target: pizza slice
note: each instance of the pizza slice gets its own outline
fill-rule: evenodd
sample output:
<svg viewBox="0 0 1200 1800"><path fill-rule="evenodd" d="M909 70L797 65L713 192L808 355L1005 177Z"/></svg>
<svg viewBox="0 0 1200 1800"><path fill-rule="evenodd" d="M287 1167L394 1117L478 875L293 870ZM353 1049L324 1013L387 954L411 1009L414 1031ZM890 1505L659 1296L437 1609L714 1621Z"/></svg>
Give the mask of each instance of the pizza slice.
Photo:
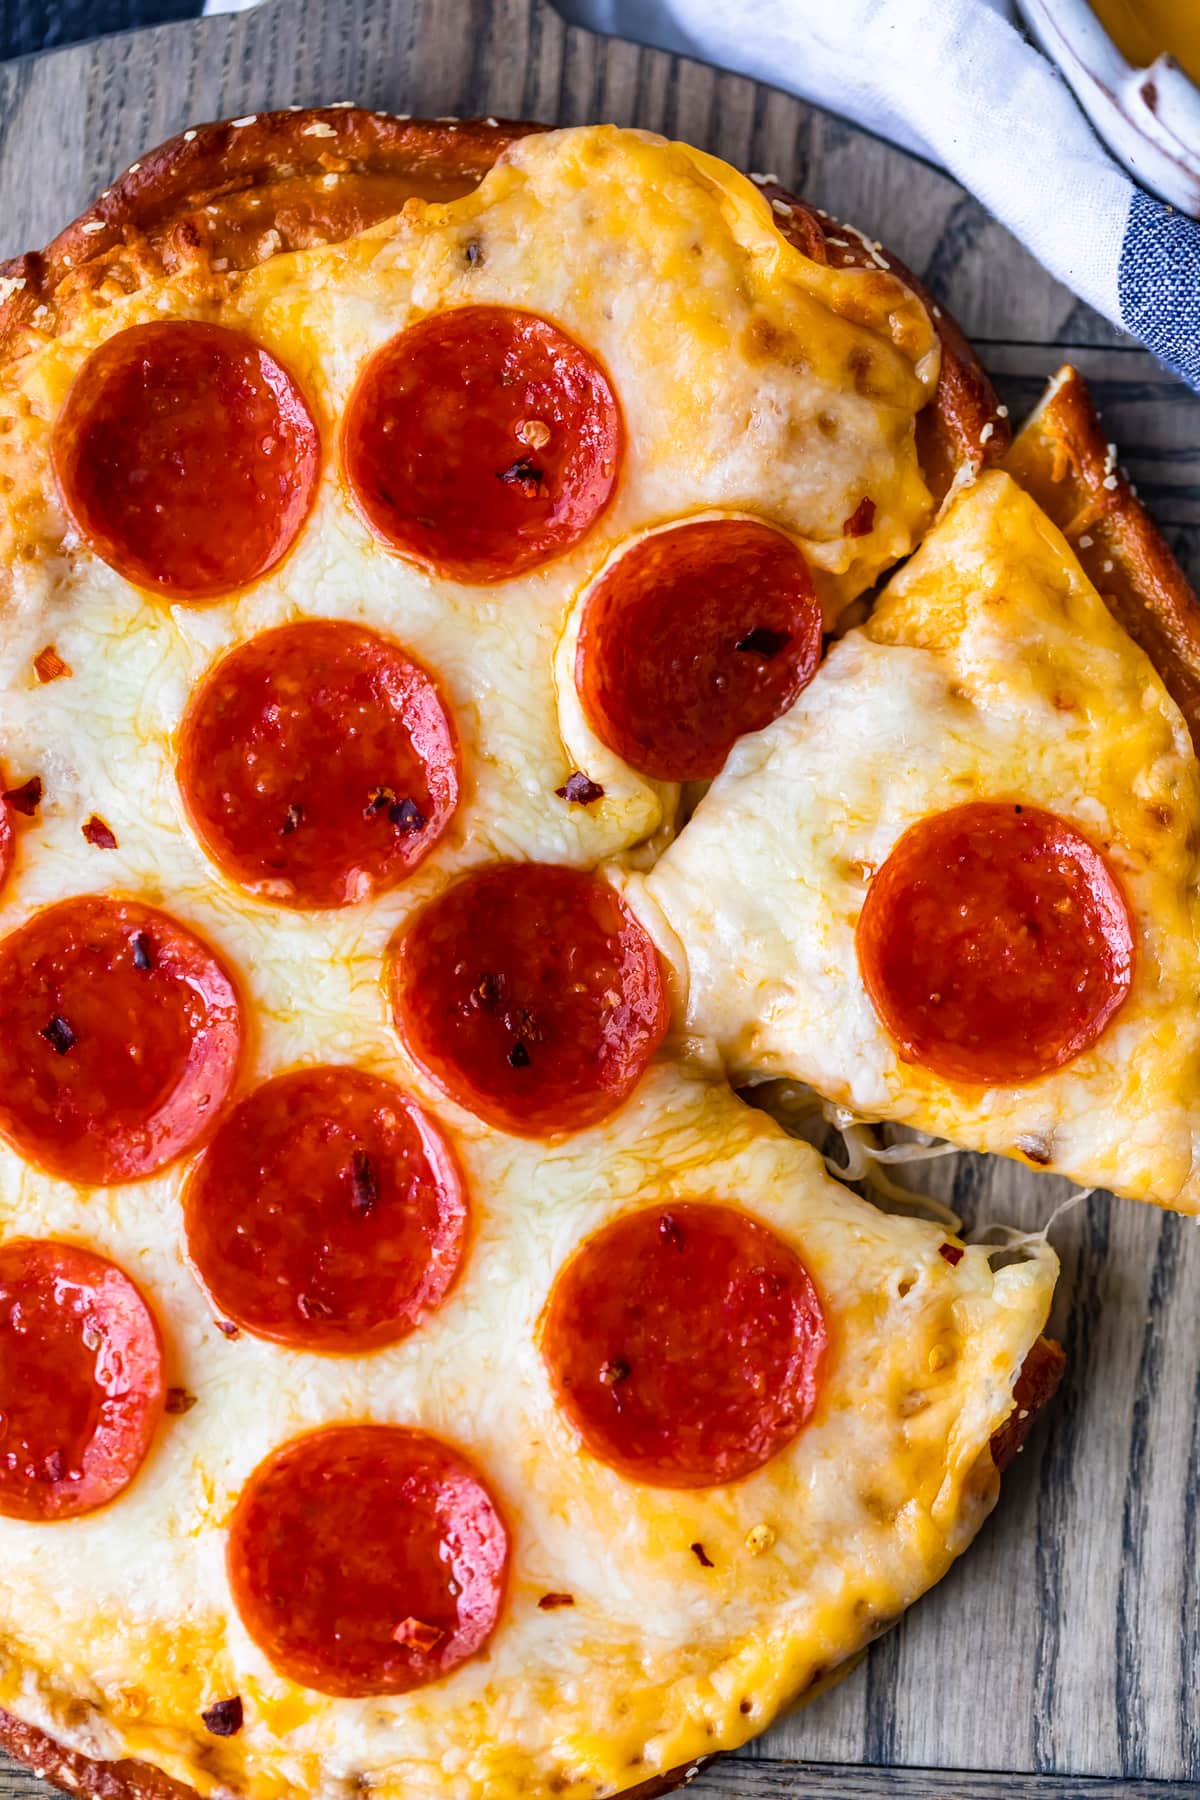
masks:
<svg viewBox="0 0 1200 1800"><path fill-rule="evenodd" d="M679 939L689 987L688 1017L744 1082L786 1072L861 1117L899 1121L961 1144L1188 1211L1200 1208L1196 1155L1197 1009L1196 895L1200 776L1186 723L1147 654L1125 633L1057 527L1008 473L992 472L955 498L914 557L888 584L867 622L835 643L819 673L788 715L738 745L685 831L647 880ZM1138 595L1143 620L1162 618L1135 562L1122 558L1118 591ZM1112 535L1096 575L1106 581L1121 553ZM1172 588L1180 608L1195 606L1177 569Z"/></svg>

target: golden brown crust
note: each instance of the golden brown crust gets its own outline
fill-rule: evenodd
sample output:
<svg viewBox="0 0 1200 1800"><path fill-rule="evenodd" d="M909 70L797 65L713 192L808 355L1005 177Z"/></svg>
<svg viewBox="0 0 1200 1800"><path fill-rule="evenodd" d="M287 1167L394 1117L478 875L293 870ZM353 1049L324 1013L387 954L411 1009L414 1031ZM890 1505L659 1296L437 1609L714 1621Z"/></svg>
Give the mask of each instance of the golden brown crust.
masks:
<svg viewBox="0 0 1200 1800"><path fill-rule="evenodd" d="M108 1762L92 1759L66 1749L47 1734L0 1709L0 1749L61 1790L83 1796L85 1800L200 1800L195 1789L176 1781L150 1765L130 1760ZM704 1764L694 1763L668 1771L624 1792L620 1800L656 1800L685 1786Z"/></svg>
<svg viewBox="0 0 1200 1800"><path fill-rule="evenodd" d="M1150 658L1187 721L1194 742L1200 749L1200 599L1116 462L1084 380L1075 369L1067 365L1054 379L1041 403L1022 428L1005 459L1005 466L1068 538L1087 575L1121 625Z"/></svg>
<svg viewBox="0 0 1200 1800"><path fill-rule="evenodd" d="M472 189L511 141L543 127L498 121L411 121L352 107L262 113L242 121L207 124L177 135L137 161L43 251L27 253L0 266L0 355L14 353L26 326L53 337L82 309L162 275L187 269L251 267L274 252L343 239L396 212L410 196L447 201Z"/></svg>
<svg viewBox="0 0 1200 1800"><path fill-rule="evenodd" d="M1061 1345L1055 1340L1042 1336L1036 1340L1026 1357L1014 1386L1012 1411L990 1440L992 1460L998 1472L1003 1473L1023 1447L1042 1409L1056 1393L1065 1369L1066 1357Z"/></svg>
<svg viewBox="0 0 1200 1800"><path fill-rule="evenodd" d="M133 164L94 204L46 247L0 265L0 360L19 353L28 332L56 336L81 312L167 273L248 268L278 251L341 240L395 213L410 196L447 201L472 189L513 140L548 127L495 119L456 121L405 120L349 106L258 114L246 120L200 126L174 137ZM839 267L888 267L927 305L942 345L942 366L935 398L916 421L922 468L938 502L964 467L973 473L1004 452L1009 436L988 378L957 325L901 262L772 182L762 187L784 236L812 260Z"/></svg>
<svg viewBox="0 0 1200 1800"><path fill-rule="evenodd" d="M107 1762L91 1759L64 1748L47 1734L0 1709L0 1750L32 1769L35 1775L66 1791L85 1796L85 1800L196 1800L195 1790L177 1782L150 1765L128 1760Z"/></svg>
<svg viewBox="0 0 1200 1800"><path fill-rule="evenodd" d="M890 252L771 181L762 185L783 235L811 259L837 267L886 268L900 278L925 304L941 343L942 359L935 398L917 420L918 451L924 476L939 505L956 478L966 470L973 476L986 466L999 462L1009 447L1011 432L990 381L960 327L916 276Z"/></svg>

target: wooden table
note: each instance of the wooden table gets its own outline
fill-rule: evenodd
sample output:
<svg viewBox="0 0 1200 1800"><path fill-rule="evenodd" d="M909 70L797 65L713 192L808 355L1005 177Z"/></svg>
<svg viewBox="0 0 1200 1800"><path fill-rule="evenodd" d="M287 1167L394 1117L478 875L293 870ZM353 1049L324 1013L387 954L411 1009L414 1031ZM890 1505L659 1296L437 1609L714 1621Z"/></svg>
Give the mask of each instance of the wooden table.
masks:
<svg viewBox="0 0 1200 1800"><path fill-rule="evenodd" d="M999 1509L970 1553L840 1687L778 1726L760 1745L710 1771L690 1791L709 1800L795 1800L799 1796L1062 1800L1114 1795L1170 1800L1200 1791L1200 1237L1193 1223L1097 1195L1066 1212L1052 1232L1064 1263L1055 1324L1069 1351L1069 1379L1056 1407L1006 1481ZM570 123L609 120L657 129L702 145L745 169L765 170L886 242L947 302L978 346L1015 418L1031 403L1045 378L1069 355L1090 381L1135 482L1192 573L1200 577L1200 401L1047 276L969 196L940 174L833 117L736 76L566 27L544 0L269 0L252 14L167 26L0 67L0 256L43 242L141 151L191 122L288 104L349 100L414 114L494 114ZM996 1161L965 1156L932 1167L969 1221L1002 1216L1040 1224L1069 1190ZM36 1791L27 1776L0 1768L0 1800Z"/></svg>

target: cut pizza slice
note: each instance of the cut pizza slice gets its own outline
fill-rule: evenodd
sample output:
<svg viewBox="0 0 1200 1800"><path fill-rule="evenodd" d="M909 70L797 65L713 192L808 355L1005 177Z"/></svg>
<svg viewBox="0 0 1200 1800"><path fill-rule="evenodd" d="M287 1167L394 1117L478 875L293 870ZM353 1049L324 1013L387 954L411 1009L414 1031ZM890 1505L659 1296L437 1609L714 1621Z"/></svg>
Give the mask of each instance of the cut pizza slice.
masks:
<svg viewBox="0 0 1200 1800"><path fill-rule="evenodd" d="M900 1121L958 1143L1185 1210L1200 1209L1196 1155L1198 1054L1196 899L1200 775L1185 722L1147 656L1116 622L1058 529L1007 473L991 472L955 500L914 557L888 585L867 623L843 637L794 709L759 735L745 739L647 885L677 933L689 983L688 1022L717 1045L738 1079L789 1074L860 1116Z"/></svg>

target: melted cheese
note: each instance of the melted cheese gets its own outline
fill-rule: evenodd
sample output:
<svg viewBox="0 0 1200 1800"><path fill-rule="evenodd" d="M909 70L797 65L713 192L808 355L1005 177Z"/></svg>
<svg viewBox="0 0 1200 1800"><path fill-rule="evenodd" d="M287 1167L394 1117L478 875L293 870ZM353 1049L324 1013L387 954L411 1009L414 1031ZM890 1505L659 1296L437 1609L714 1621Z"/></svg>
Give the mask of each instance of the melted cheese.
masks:
<svg viewBox="0 0 1200 1800"><path fill-rule="evenodd" d="M756 190L717 163L639 135L601 129L525 140L472 196L444 208L421 205L349 245L277 258L239 280L183 279L119 298L10 372L0 684L0 761L12 781L40 773L46 794L0 897L0 931L68 893L121 890L164 906L213 942L237 973L251 1023L245 1085L308 1061L345 1061L394 1075L423 1097L454 1141L471 1186L475 1232L465 1272L440 1312L402 1345L368 1358L323 1358L220 1332L182 1254L179 1166L139 1185L94 1192L42 1176L0 1148L0 1235L59 1235L92 1244L139 1280L164 1322L171 1380L198 1397L187 1415L166 1420L142 1475L114 1505L88 1518L44 1527L0 1518L0 1702L83 1751L146 1758L207 1793L232 1788L255 1799L376 1789L405 1800L503 1800L538 1793L587 1800L751 1735L790 1697L849 1655L943 1572L995 1498L988 1438L1010 1409L1014 1376L1047 1315L1052 1278L1047 1261L994 1271L980 1248L949 1267L933 1226L885 1217L828 1179L818 1158L669 1047L618 1118L553 1146L503 1138L436 1096L407 1063L390 1024L380 977L387 942L412 909L464 868L503 855L621 868L671 831L676 793L640 779L601 750L555 687L555 664L576 593L620 539L688 511L753 508L803 542L834 610L910 544L929 510L911 431L937 370L925 314L891 277L816 269L780 242ZM633 1487L583 1453L554 1407L537 1348L538 1321L556 1272L580 1241L619 1210L662 1197L727 1197L776 1227L803 1255L827 1304L835 1344L818 1416L785 1453L742 1485L681 1496ZM439 676L460 731L467 791L455 823L412 881L367 905L318 915L286 912L244 896L206 861L189 831L174 781L174 742L188 694L216 656L259 630L314 613L391 631ZM360 1419L414 1423L464 1446L488 1474L514 1532L511 1592L488 1652L433 1687L394 1699L334 1701L280 1679L240 1626L224 1577L225 1526L247 1474L273 1445L319 1422ZM333 448L339 414L365 356L410 318L470 299L520 305L553 317L606 363L624 408L631 449L616 503L584 544L523 580L478 592L413 569L372 542L341 494ZM290 557L251 591L209 607L167 606L142 597L74 540L54 501L46 460L47 433L87 350L122 326L158 316L212 317L247 328L281 356L311 394L325 431L326 467L314 511ZM245 1699L246 1728L228 1741L204 1733L200 1709L235 1692ZM566 806L553 791L578 764L606 787L598 806ZM847 541L840 526L865 489L877 502L873 533ZM51 642L74 673L42 687L32 659ZM115 831L117 850L91 848L79 828L94 811ZM575 1608L542 1613L538 1596L571 1591ZM650 907L645 917L670 951L672 934Z"/></svg>
<svg viewBox="0 0 1200 1800"><path fill-rule="evenodd" d="M717 1086L660 1065L611 1124L553 1147L501 1138L442 1103L475 1199L475 1236L467 1269L441 1311L402 1345L369 1358L322 1358L220 1333L182 1258L177 1173L101 1196L30 1178L4 1208L4 1228L78 1237L125 1264L153 1298L169 1332L172 1378L198 1396L196 1407L165 1425L138 1482L111 1508L63 1526L0 1521L2 1701L94 1753L144 1755L206 1791L223 1782L247 1794L334 1793L361 1776L390 1796L468 1800L555 1792L582 1800L752 1735L791 1696L850 1654L929 1585L968 1541L996 1495L987 1439L1011 1407L1011 1383L1048 1310L1052 1273L1033 1262L992 1272L984 1248L970 1248L953 1270L939 1255L940 1228L882 1215L826 1177L817 1154ZM635 1487L582 1452L554 1404L537 1349L538 1321L555 1275L579 1242L618 1211L661 1197L733 1199L778 1231L805 1257L833 1326L830 1372L815 1418L786 1451L742 1484L681 1495ZM223 1570L225 1526L242 1485L261 1456L295 1431L340 1418L413 1423L466 1447L485 1471L513 1528L514 1558L509 1598L487 1653L435 1686L397 1699L330 1701L276 1676L233 1613ZM315 971L309 1054L325 1051L322 1023L335 1002L353 1017L339 972ZM200 1708L232 1692L246 1701L246 1729L219 1744L201 1730ZM261 940L271 984L294 979L287 948ZM575 1608L542 1613L536 1600L546 1591L573 1593ZM365 1041L357 1057L396 1072L397 1053L376 1059ZM699 1540L715 1568L703 1569L689 1547Z"/></svg>
<svg viewBox="0 0 1200 1800"><path fill-rule="evenodd" d="M690 987L689 1020L743 1077L789 1073L864 1116L896 1119L972 1148L1026 1158L1086 1183L1192 1210L1200 1209L1195 1143L1200 1045L1195 907L1200 776L1185 725L1149 662L1115 623L1059 533L1005 474L991 474L962 498L888 587L867 626L844 637L790 715L738 746L683 836L650 877L649 889L678 932ZM1137 925L1137 961L1132 995L1095 1047L1058 1072L1018 1088L959 1087L901 1059L865 995L853 935L870 876L913 822L963 802L991 797L1022 799L1065 815L1104 848L1123 885Z"/></svg>

